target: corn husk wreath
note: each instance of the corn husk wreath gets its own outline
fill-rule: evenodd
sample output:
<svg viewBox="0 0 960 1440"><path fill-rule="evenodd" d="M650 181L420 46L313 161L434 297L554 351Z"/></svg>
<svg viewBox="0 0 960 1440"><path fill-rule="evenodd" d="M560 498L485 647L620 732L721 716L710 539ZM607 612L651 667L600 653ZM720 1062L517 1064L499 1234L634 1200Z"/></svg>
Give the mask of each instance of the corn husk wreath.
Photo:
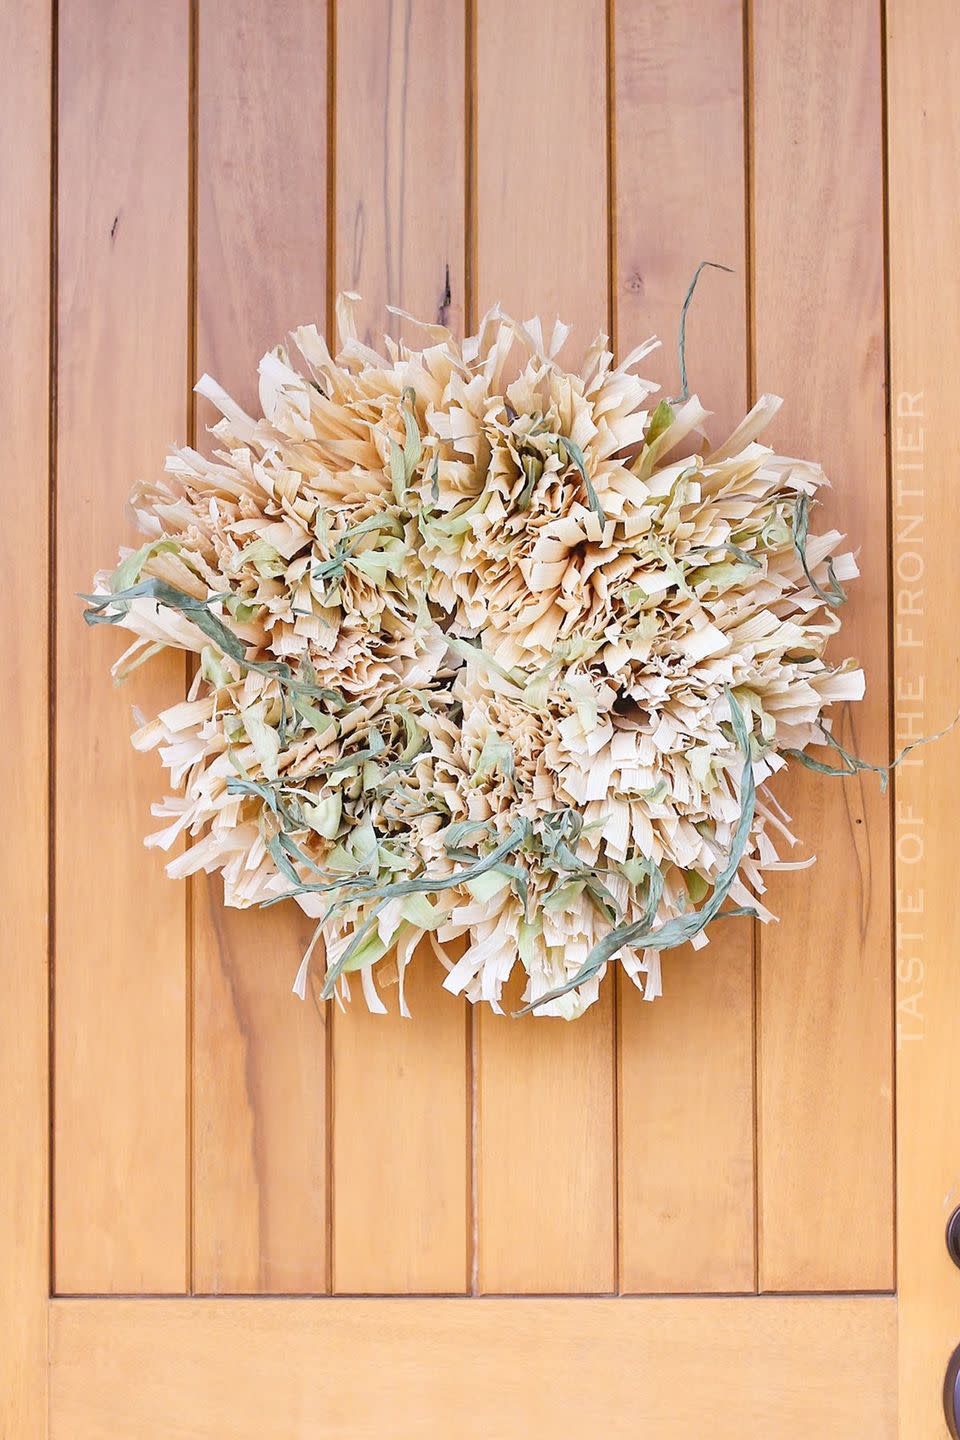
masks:
<svg viewBox="0 0 960 1440"><path fill-rule="evenodd" d="M229 906L270 905L291 896L318 924L293 988L303 996L311 963L323 974L323 995L347 997L355 973L370 1007L382 1012L386 981L399 981L399 1009L406 1015L403 974L423 936L432 938L446 989L499 1009L503 986L517 966L526 973L525 1008L571 1019L596 1000L608 962L616 958L649 1000L661 993L660 954L687 941L705 945L709 923L733 912L772 918L762 902L765 871L803 865L781 858L796 842L767 782L792 758L833 774L863 768L830 735L829 706L862 698L865 678L853 660L824 658L854 561L836 531L808 534L809 506L826 479L817 464L778 455L758 440L781 403L767 394L717 449L703 438L708 414L693 395L656 403L653 385L635 374L655 340L615 362L601 335L572 374L555 359L567 333L559 324L546 344L538 320L519 325L494 308L465 342L430 324L422 351L387 341L384 357L358 340L350 294L337 303L341 348L335 359L313 325L260 361L261 419L248 416L206 375L196 388L221 411L212 459L183 448L132 499L147 542L98 579L86 619L123 626L136 638L114 668L118 678L165 647L195 652L199 662L189 696L139 726L132 740L138 750L158 749L175 794L153 808L165 824L145 842L168 852L184 834L192 841L166 867L173 877L219 870ZM833 765L805 753L833 744Z"/></svg>

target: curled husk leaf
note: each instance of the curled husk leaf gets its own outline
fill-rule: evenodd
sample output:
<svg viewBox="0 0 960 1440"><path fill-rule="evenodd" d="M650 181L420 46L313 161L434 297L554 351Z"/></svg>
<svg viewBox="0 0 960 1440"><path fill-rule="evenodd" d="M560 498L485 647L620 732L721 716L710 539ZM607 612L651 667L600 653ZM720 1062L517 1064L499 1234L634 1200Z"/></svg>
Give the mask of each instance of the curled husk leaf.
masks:
<svg viewBox="0 0 960 1440"><path fill-rule="evenodd" d="M826 478L816 464L777 455L759 439L781 402L765 394L726 442L711 449L698 397L671 404L635 372L655 341L616 362L600 335L575 373L557 363L564 327L545 345L538 320L519 325L494 308L466 342L430 325L422 351L387 340L380 356L357 339L351 295L338 302L342 346L335 359L313 325L260 361L260 417L247 415L205 375L196 389L221 410L211 455L175 450L162 477L137 488L132 502L147 542L98 579L86 618L121 625L135 638L115 668L119 675L164 647L197 655L191 692L136 730L135 747L158 750L175 793L153 808L164 824L146 843L168 851L188 836L167 867L173 876L220 871L226 904L245 908L292 897L318 924L294 986L303 995L309 965L317 965L326 994L346 995L354 973L371 1008L383 1009L388 982L399 980L425 937L442 963L442 985L499 1010L509 976L524 971L523 1001L538 1013L574 1017L595 1000L609 961L616 958L649 1000L661 993L660 953L687 941L701 946L722 906L767 918L763 877L796 842L768 783L791 755L824 743L831 704L862 698L864 677L853 661L826 659L844 582L858 572L838 533L809 534L809 510Z"/></svg>

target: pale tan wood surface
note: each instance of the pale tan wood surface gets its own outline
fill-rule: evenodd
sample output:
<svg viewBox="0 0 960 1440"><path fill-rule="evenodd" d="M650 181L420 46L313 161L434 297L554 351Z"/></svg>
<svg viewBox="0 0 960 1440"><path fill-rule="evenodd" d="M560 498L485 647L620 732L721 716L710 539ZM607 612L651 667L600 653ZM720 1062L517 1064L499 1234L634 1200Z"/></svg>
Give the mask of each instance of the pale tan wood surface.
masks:
<svg viewBox="0 0 960 1440"><path fill-rule="evenodd" d="M563 356L571 363L608 324L607 48L605 7L601 0L553 0L548 20L537 0L478 0L475 19L476 193L475 197L477 300L480 315L497 300L518 321L539 313L547 334L556 314L575 328Z"/></svg>
<svg viewBox="0 0 960 1440"><path fill-rule="evenodd" d="M687 9L661 0L654 4L617 6L614 39L616 116L616 333L620 354L656 333L663 344L641 367L672 397L680 392L677 339L681 303L700 260L713 259L736 272L703 271L688 317L686 351L689 386L714 413L709 432L718 444L745 414L747 383L743 24L740 0L710 4L694 28ZM698 952L687 947L664 956L664 998L648 1005L634 986L620 975L620 1083L619 1156L620 1288L626 1292L743 1291L754 1289L753 937L749 920L715 928L710 945Z"/></svg>
<svg viewBox="0 0 960 1440"><path fill-rule="evenodd" d="M477 8L476 53L476 260L479 313L498 300L519 320L540 313L548 333L555 314L576 327L563 354L573 367L598 331L608 329L606 12L599 0L559 0L545 25L542 7L530 1L485 0ZM606 983L601 1001L575 1026L531 1015L518 1022L485 1011L478 1016L479 1048L477 1060L479 1284L482 1291L607 1291L615 1288L615 1072L613 984Z"/></svg>
<svg viewBox="0 0 960 1440"><path fill-rule="evenodd" d="M868 0L840 7L823 0L800 7L762 0L752 10L752 102L755 387L788 397L771 435L781 452L819 459L835 486L810 521L815 531L835 524L858 550L862 578L852 584L842 632L831 653L858 655L867 676L867 699L844 714L836 733L856 753L880 763L889 757L884 287L880 5ZM890 810L874 775L842 781L800 772L773 788L795 820L795 831L818 860L814 872L771 877L770 906L781 922L760 932L759 1048L760 1284L763 1290L887 1289L893 1285L893 1213Z"/></svg>
<svg viewBox="0 0 960 1440"><path fill-rule="evenodd" d="M220 877L202 878L194 886L193 923L194 965L194 1215L193 1286L199 1292L320 1292L328 1288L326 1012L291 995L292 981L313 927L292 903L257 913L223 909ZM207 0L199 8L197 121L197 372L209 371L242 405L257 408L257 365L261 355L300 323L326 324L327 178L327 6L300 0L274 7ZM201 406L201 424L217 419Z"/></svg>
<svg viewBox="0 0 960 1440"><path fill-rule="evenodd" d="M265 7L252 0L204 0L199 7L197 89L197 272L198 362L236 390L241 403L256 404L258 361L266 350L283 341L291 328L313 320L322 331L327 321L328 73L328 18L326 1L288 0L282 5Z"/></svg>
<svg viewBox="0 0 960 1440"><path fill-rule="evenodd" d="M294 912L278 920L276 910L235 912L224 909L216 881L197 886L196 932L215 936L217 962L197 975L194 1008L195 1057L194 1156L194 1289L199 1293L314 1293L327 1289L326 1164L326 1072L325 1019L311 994L304 1003L291 994L290 976L312 932L311 923Z"/></svg>
<svg viewBox="0 0 960 1440"><path fill-rule="evenodd" d="M337 28L337 216L336 289L361 293L357 329L375 347L387 332L422 348L425 332L387 313L388 304L462 332L464 289L465 36L463 8L438 0L364 0L339 9ZM350 1005L332 1015L333 1035L333 1289L344 1293L462 1292L469 1275L468 1026L465 1001L441 990L444 972L428 945L422 945L406 975L406 995L412 1018L401 1017L396 985L380 986L387 1016L370 1015L356 981Z"/></svg>
<svg viewBox="0 0 960 1440"><path fill-rule="evenodd" d="M686 324L686 358L690 388L711 412L710 434L723 439L742 418L747 398L747 323L744 23L742 0L712 0L692 27L689 12L664 0L616 6L613 42L615 117L615 318L618 346L623 353L650 335L658 335L663 345L643 361L642 372L660 383L667 397L680 393L677 341L681 304L698 264L705 259L728 266L732 274L710 269L702 272Z"/></svg>
<svg viewBox="0 0 960 1440"><path fill-rule="evenodd" d="M891 456L892 460L894 728L898 746L944 725L960 706L960 662L955 619L960 603L960 577L953 540L960 447L957 422L957 377L960 370L957 285L960 221L953 198L960 161L960 105L954 80L960 60L960 34L955 7L941 0L912 4L896 0L887 8L888 142L890 188L889 265L891 337ZM960 1339L960 1277L947 1256L943 1238L946 1219L960 1200L960 930L956 906L955 819L960 798L960 735L910 755L896 774L898 1243L900 1434L903 1440L922 1440L941 1431L940 1390L947 1358Z"/></svg>
<svg viewBox="0 0 960 1440"><path fill-rule="evenodd" d="M47 1432L47 1297L49 1279L48 1184L48 680L47 634L49 601L48 528L52 14L48 0L0 10L0 134L20 137L0 170L0 349L6 358L5 383L0 392L0 423L5 440L7 581L16 600L17 621L0 632L0 667L6 680L0 718L0 752L7 758L5 822L0 828L0 864L5 932L0 958L4 1002L0 1014L0 1264L0 1435L44 1438Z"/></svg>
<svg viewBox="0 0 960 1440"><path fill-rule="evenodd" d="M412 1019L399 1016L395 986L381 990L389 1015L370 1015L356 985L350 1008L334 1017L333 1120L334 1289L341 1293L419 1294L464 1292L469 1283L470 1207L467 1022L463 1003L441 989L443 972L428 946L422 946L406 973L405 992Z"/></svg>
<svg viewBox="0 0 960 1440"><path fill-rule="evenodd" d="M424 332L388 314L387 305L400 307L420 319L447 324L457 335L463 335L464 307L465 145L465 6L440 0L358 0L339 7L337 20L336 289L356 292L364 299L357 321L364 340L379 346L382 334L401 335L412 344L423 345Z"/></svg>
<svg viewBox="0 0 960 1440"><path fill-rule="evenodd" d="M615 1099L612 986L608 986L600 1001L574 1024L527 1015L518 1020L492 1014L478 1016L478 1177L477 1194L478 1254L477 1286L481 1293L604 1293L616 1288L615 1241L614 1127ZM513 986L504 1008L517 1009L521 987Z"/></svg>
<svg viewBox="0 0 960 1440"><path fill-rule="evenodd" d="M57 1440L262 1439L398 1440L581 1439L589 1435L683 1440L707 1432L717 1440L814 1436L819 1440L850 1440L859 1434L889 1440L895 1435L895 1304L890 1299L748 1298L741 1299L332 1301L304 1302L56 1302L52 1317L52 1436Z"/></svg>
<svg viewBox="0 0 960 1440"><path fill-rule="evenodd" d="M131 750L132 705L152 714L184 693L184 657L169 655L142 667L117 693L108 666L126 647L122 635L86 629L77 592L89 593L96 569L113 565L119 543L142 544L122 508L135 481L159 471L166 449L185 435L187 400L189 17L186 0L165 0L147 9L129 0L64 0L59 9L59 99L56 635L57 695L55 769L55 1286L61 1291L184 1291L187 1274L187 1025L185 889L166 879L160 854L144 849L140 837L154 827L148 806L163 793L159 765Z"/></svg>

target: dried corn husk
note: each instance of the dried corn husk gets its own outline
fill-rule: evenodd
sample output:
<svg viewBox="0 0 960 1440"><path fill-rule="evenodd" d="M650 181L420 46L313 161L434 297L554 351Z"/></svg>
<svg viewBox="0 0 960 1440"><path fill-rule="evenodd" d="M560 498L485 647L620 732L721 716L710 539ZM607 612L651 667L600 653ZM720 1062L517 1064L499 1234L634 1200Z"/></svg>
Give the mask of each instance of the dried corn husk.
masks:
<svg viewBox="0 0 960 1440"><path fill-rule="evenodd" d="M247 415L207 376L196 387L221 410L209 457L183 448L132 499L147 542L98 579L87 619L118 624L134 636L118 675L165 647L199 655L191 693L136 730L136 748L158 750L174 793L153 808L162 825L146 842L167 851L185 834L191 843L167 865L172 875L220 871L226 904L243 907L294 898L318 925L294 987L304 995L309 964L325 964L324 993L346 996L355 970L370 1008L383 1009L376 976L402 979L419 939L429 935L444 962L443 986L499 1009L505 982L518 965L527 974L524 1001L539 1013L574 1017L595 1000L608 963L616 957L649 1000L661 993L661 952L688 941L700 946L723 905L771 918L762 901L764 871L809 863L780 857L796 844L770 782L789 760L824 742L831 705L861 698L865 680L853 661L826 658L844 582L858 573L837 532L809 535L810 507L826 479L816 464L777 455L759 440L780 402L764 395L730 438L713 451L702 437L709 418L696 395L670 405L635 371L654 341L617 363L600 335L577 373L560 368L561 326L545 347L539 320L519 325L494 308L464 344L431 325L422 351L387 341L383 356L358 342L351 295L338 302L341 348L335 359L314 327L303 327L260 362L260 417Z"/></svg>

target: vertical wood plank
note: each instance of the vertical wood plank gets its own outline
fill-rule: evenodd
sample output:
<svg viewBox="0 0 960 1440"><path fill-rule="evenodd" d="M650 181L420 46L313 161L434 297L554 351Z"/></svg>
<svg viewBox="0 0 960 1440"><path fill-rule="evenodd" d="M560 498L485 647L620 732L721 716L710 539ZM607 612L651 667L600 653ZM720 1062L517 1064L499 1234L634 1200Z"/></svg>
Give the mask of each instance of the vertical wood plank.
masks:
<svg viewBox="0 0 960 1440"><path fill-rule="evenodd" d="M710 434L719 444L745 412L747 392L743 18L741 0L724 0L702 7L695 28L682 7L659 0L653 4L615 6L616 136L616 330L621 354L654 333L664 344L644 365L669 396L680 393L676 341L681 303L697 264L708 257L732 268L734 276L704 271L688 318L686 352L691 387L714 413ZM753 943L750 922L736 921L716 929L707 948L665 955L663 1000L647 1005L633 985L620 977L620 1286L625 1292L743 1291L754 1287Z"/></svg>
<svg viewBox="0 0 960 1440"><path fill-rule="evenodd" d="M122 508L135 480L160 469L166 449L186 433L189 31L187 0L165 0L147 9L129 0L62 0L59 21L59 130L57 668L61 677L56 726L55 1283L60 1291L182 1292L187 1259L185 891L166 879L156 853L144 850L140 839L152 826L148 805L162 793L159 769L134 753L129 742L132 704L152 714L183 690L184 659L173 655L141 668L118 695L107 671L123 640L85 629L77 593L89 591L94 570L113 563L119 541L137 543Z"/></svg>
<svg viewBox="0 0 960 1440"><path fill-rule="evenodd" d="M337 9L336 286L364 296L357 324L376 347L386 331L422 346L424 334L387 313L387 303L462 332L464 247L464 7L444 0L356 0ZM333 1013L333 1287L341 1293L461 1292L467 1284L469 1176L466 1002L441 990L444 973L427 945L422 947L408 973L407 998L413 1019L399 1016L395 988L383 988L388 1016L370 1015L359 993L345 1011Z"/></svg>
<svg viewBox="0 0 960 1440"><path fill-rule="evenodd" d="M868 759L884 761L889 753L888 581L885 458L885 357L882 183L881 25L879 0L860 0L840 8L825 0L803 5L757 0L753 8L754 293L756 386L788 399L773 436L780 451L818 458L835 484L819 513L849 535L861 567L833 654L857 654L867 675L867 697L837 724L842 743ZM804 842L818 857L816 874L772 876L770 907L781 921L762 930L759 1015L760 1281L762 1289L885 1289L893 1284L892 1058L890 811L874 775L842 782L801 772L775 788Z"/></svg>
<svg viewBox="0 0 960 1440"><path fill-rule="evenodd" d="M647 4L614 7L616 210L615 298L618 347L623 353L652 334L663 342L643 363L643 373L660 382L667 397L680 392L677 340L681 304L698 263L708 259L730 267L734 274L708 270L702 273L686 323L686 359L691 388L712 412L711 435L726 436L743 416L747 398L745 77L743 0L714 0L702 6L696 27L668 0L653 0Z"/></svg>
<svg viewBox="0 0 960 1440"><path fill-rule="evenodd" d="M356 0L338 7L337 32L336 256L335 289L357 292L364 301L355 314L362 338L378 346L383 334L402 335L412 344L423 344L423 331L405 328L385 307L395 305L422 319L446 324L458 335L464 331L465 6L440 0Z"/></svg>
<svg viewBox="0 0 960 1440"><path fill-rule="evenodd" d="M245 913L223 908L220 877L200 877L194 889L194 1288L201 1292L322 1292L328 1283L325 1020L312 999L300 1003L289 991L312 926L293 904ZM257 411L257 363L296 324L325 321L327 226L327 5L294 0L279 6L206 0L198 8L197 370L211 373L242 404Z"/></svg>
<svg viewBox="0 0 960 1440"><path fill-rule="evenodd" d="M388 1016L370 1015L356 986L350 1007L334 1017L333 1114L334 1289L341 1294L409 1294L464 1292L468 1279L469 1162L467 1018L462 1004L440 989L444 975L430 949L424 945L407 972L405 990L412 1019L402 1020L389 987L381 991Z"/></svg>
<svg viewBox="0 0 960 1440"><path fill-rule="evenodd" d="M49 1280L48 1187L48 649L49 575L48 530L50 261L52 18L49 0L0 10L0 132L8 141L0 182L0 347L10 361L0 403L10 504L6 516L8 581L16 598L16 622L5 626L0 637L0 668L7 681L0 717L0 748L9 759L6 801L10 822L0 828L0 870L6 931L1 963L4 1004L0 1016L0 1271L0 1335L0 1435L44 1438L47 1433L47 1321Z"/></svg>
<svg viewBox="0 0 960 1440"><path fill-rule="evenodd" d="M556 0L548 19L535 0L481 0L476 16L476 267L480 313L497 300L519 320L538 312L548 328L557 312L575 328L565 353L572 361L608 323L607 9L601 0ZM487 1292L603 1292L616 1287L614 985L608 976L599 1002L574 1025L532 1015L516 1021L483 1009L478 1018L478 1287Z"/></svg>
<svg viewBox="0 0 960 1440"><path fill-rule="evenodd" d="M887 8L893 590L894 724L897 747L938 729L956 712L960 690L960 661L955 634L960 585L953 535L955 510L954 479L960 462L960 438L956 422L956 379L960 366L958 270L960 217L951 199L960 165L960 107L955 80L960 61L960 35L954 6L942 0L894 0ZM900 1435L903 1440L919 1440L942 1431L940 1392L946 1360L960 1338L957 1275L942 1244L946 1220L960 1200L960 1115L955 1101L960 1080L960 949L954 847L960 766L960 737L955 733L937 744L914 752L896 773L898 1245Z"/></svg>

